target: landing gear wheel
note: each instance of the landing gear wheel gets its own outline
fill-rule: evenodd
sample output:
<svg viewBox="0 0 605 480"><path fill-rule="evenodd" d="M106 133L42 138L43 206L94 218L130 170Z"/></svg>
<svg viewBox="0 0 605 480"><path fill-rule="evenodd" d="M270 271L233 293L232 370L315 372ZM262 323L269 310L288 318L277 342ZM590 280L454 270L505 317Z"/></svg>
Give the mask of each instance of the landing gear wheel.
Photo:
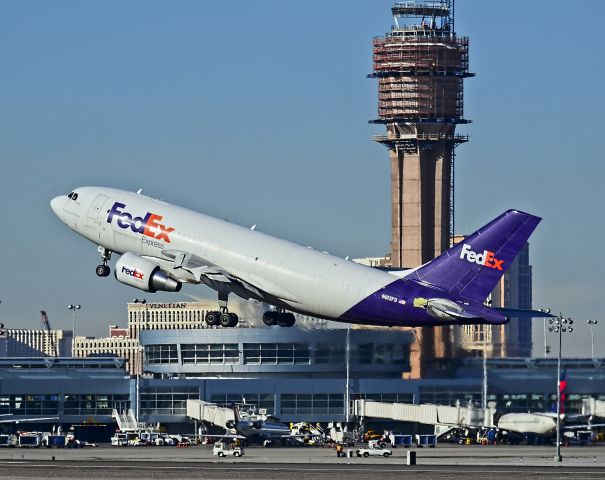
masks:
<svg viewBox="0 0 605 480"><path fill-rule="evenodd" d="M234 327L238 325L239 320L238 316L234 313L229 313L230 319L231 317L230 327Z"/></svg>
<svg viewBox="0 0 605 480"><path fill-rule="evenodd" d="M211 311L206 314L205 319L206 322L208 326L215 326L219 324L219 320L220 312L215 311Z"/></svg>
<svg viewBox="0 0 605 480"><path fill-rule="evenodd" d="M229 313L225 312L221 314L219 318L219 322L222 327L230 327L231 325L231 317Z"/></svg>
<svg viewBox="0 0 605 480"><path fill-rule="evenodd" d="M96 268L96 275L100 277L105 277L109 276L110 272L110 268L108 265L102 264L103 265L98 265Z"/></svg>
<svg viewBox="0 0 605 480"><path fill-rule="evenodd" d="M278 313L274 311L268 311L263 314L263 323L268 326L273 326L277 324L277 317Z"/></svg>
<svg viewBox="0 0 605 480"><path fill-rule="evenodd" d="M293 313L288 312L279 314L277 322L280 327L292 327L295 323L296 319Z"/></svg>

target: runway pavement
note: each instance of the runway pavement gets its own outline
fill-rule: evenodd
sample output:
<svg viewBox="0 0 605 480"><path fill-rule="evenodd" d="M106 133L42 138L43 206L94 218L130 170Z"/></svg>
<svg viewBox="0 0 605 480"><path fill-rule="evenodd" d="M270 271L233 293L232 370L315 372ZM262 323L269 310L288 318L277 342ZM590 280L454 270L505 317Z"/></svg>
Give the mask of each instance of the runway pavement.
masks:
<svg viewBox="0 0 605 480"><path fill-rule="evenodd" d="M405 466L406 449L395 449L393 457L386 459L381 457L363 458L337 458L333 450L326 448L248 448L244 457L219 459L213 456L209 446L195 446L188 448L160 447L101 447L75 450L55 449L0 449L0 478L40 479L45 478L78 480L91 478L106 479L188 479L199 478L212 480L243 479L306 479L318 477L333 480L350 480L376 478L383 480L407 478L413 479L451 478L509 480L512 475L518 480L526 479L539 480L548 478L605 479L605 446L573 447L563 449L564 461L560 464L553 461L554 447L462 446L439 445L436 449L416 449L418 466Z"/></svg>

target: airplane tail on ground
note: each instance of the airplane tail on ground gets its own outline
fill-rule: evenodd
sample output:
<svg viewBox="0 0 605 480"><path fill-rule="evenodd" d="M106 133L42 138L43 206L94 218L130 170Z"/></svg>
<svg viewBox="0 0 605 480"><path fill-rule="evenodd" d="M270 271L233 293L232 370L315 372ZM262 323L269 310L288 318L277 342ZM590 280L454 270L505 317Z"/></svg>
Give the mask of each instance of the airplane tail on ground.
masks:
<svg viewBox="0 0 605 480"><path fill-rule="evenodd" d="M470 301L483 303L519 253L542 218L515 210L509 210L504 213L430 262L424 265L408 276L410 280L442 289L453 295L459 296Z"/></svg>

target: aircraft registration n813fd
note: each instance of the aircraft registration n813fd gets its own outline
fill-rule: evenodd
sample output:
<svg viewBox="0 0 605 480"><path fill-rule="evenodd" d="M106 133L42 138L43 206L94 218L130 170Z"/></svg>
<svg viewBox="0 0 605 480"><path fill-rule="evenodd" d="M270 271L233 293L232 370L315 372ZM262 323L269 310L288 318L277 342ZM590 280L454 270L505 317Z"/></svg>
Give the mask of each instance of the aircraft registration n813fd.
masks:
<svg viewBox="0 0 605 480"><path fill-rule="evenodd" d="M110 274L109 262L112 252L120 255L115 264L115 277L120 282L148 292L164 291L179 292L183 283L205 284L218 292L220 310L208 313L205 320L209 325L236 326L238 317L228 311L228 295L232 293L246 299L255 299L275 306L264 314L263 321L268 325L292 326L295 322L294 312L342 322L391 326L419 326L486 323L501 324L508 322L508 316L546 316L534 311L512 311L487 307L484 302L539 223L541 218L515 210L507 211L429 263L410 270L391 272L365 266L247 228L140 194L111 188L82 187L50 201L53 211L69 227L98 246L102 262L96 269L97 276L104 277Z"/></svg>

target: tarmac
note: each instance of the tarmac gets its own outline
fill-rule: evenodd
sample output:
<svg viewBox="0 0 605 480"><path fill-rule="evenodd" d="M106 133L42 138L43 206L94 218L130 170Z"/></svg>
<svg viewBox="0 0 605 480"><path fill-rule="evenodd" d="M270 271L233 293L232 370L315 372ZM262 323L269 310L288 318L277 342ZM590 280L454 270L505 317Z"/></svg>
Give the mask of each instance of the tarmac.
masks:
<svg viewBox="0 0 605 480"><path fill-rule="evenodd" d="M568 447L562 449L563 463L553 461L555 446L466 446L441 444L434 449L411 449L417 454L417 466L406 466L407 449L395 448L392 457L348 458L337 458L334 450L320 447L280 448L249 447L242 458L213 458L211 446L194 446L187 448L163 447L116 447L104 446L74 450L68 449L0 449L0 478L38 479L45 478L78 480L91 478L106 479L198 479L223 480L308 479L312 477L333 480L381 479L386 480L406 478L417 479L451 478L509 480L514 474L515 480L570 479L605 479L605 446Z"/></svg>

